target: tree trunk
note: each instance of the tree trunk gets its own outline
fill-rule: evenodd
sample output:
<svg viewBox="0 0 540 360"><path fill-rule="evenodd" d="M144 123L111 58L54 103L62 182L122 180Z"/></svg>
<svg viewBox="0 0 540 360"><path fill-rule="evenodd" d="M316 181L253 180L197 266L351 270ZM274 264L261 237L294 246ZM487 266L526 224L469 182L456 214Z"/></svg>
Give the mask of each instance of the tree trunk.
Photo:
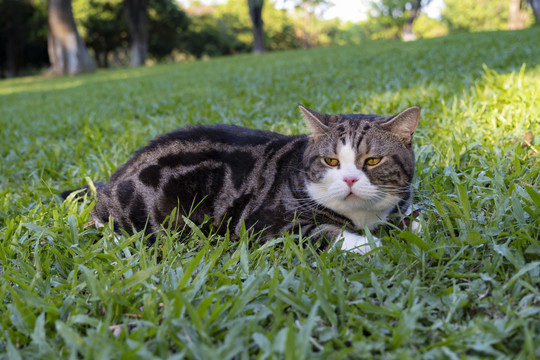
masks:
<svg viewBox="0 0 540 360"><path fill-rule="evenodd" d="M540 25L540 0L529 0L529 4L531 5L535 19L535 23L536 25Z"/></svg>
<svg viewBox="0 0 540 360"><path fill-rule="evenodd" d="M264 0L248 0L248 4L250 17L252 21L252 28L254 41L253 42L253 54L259 54L264 52L263 22L262 17L262 11L264 3Z"/></svg>
<svg viewBox="0 0 540 360"><path fill-rule="evenodd" d="M511 30L523 29L525 26L527 18L527 13L521 10L521 0L510 0L509 13L508 25L508 29Z"/></svg>
<svg viewBox="0 0 540 360"><path fill-rule="evenodd" d="M417 0L414 4L411 10L410 15L404 27L403 33L402 36L404 41L413 41L417 39L417 38L413 31L413 24L418 15L420 11L422 0Z"/></svg>
<svg viewBox="0 0 540 360"><path fill-rule="evenodd" d="M147 12L148 0L124 0L124 14L129 27L131 43L131 51L130 66L141 66L145 64L148 51L148 29L149 21Z"/></svg>
<svg viewBox="0 0 540 360"><path fill-rule="evenodd" d="M6 69L5 76L7 78L12 78L17 76L19 68L18 63L20 52L21 43L17 41L15 37L16 33L15 32L16 30L8 26L8 30L6 42L6 50L5 57L6 61L5 65Z"/></svg>
<svg viewBox="0 0 540 360"><path fill-rule="evenodd" d="M75 74L85 72L90 72L95 70L95 65L88 53L84 43L77 30L72 11L71 0L49 0L48 5L48 21L50 29L48 39L48 45L49 57L51 65L51 72L56 75Z"/></svg>

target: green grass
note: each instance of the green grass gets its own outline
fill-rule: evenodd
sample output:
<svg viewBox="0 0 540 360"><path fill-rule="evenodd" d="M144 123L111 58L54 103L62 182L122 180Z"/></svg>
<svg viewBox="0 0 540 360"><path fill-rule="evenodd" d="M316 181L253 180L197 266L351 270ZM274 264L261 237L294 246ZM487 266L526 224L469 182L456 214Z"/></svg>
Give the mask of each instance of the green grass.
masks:
<svg viewBox="0 0 540 360"><path fill-rule="evenodd" d="M211 61L99 72L95 74L55 79L18 79L0 82L0 125L2 133L0 172L0 357L7 359L55 358L116 359L124 358L263 359L423 358L430 359L487 358L540 359L540 110L540 28L514 32L479 33L409 43L377 42L355 47L329 48L217 59ZM250 244L247 232L237 241L202 234L193 223L191 235L183 242L172 232L148 249L141 235L125 236L115 243L111 228L85 228L92 201L62 203L55 193L96 180L104 180L138 148L158 134L192 123L232 123L289 133L305 132L297 107L298 102L324 112L370 112L391 114L416 103L424 108L415 140L417 158L416 205L422 208L423 234L391 230L382 232L384 246L365 256L340 252L322 253L289 235L262 246ZM530 131L532 136L528 144L523 137Z"/></svg>

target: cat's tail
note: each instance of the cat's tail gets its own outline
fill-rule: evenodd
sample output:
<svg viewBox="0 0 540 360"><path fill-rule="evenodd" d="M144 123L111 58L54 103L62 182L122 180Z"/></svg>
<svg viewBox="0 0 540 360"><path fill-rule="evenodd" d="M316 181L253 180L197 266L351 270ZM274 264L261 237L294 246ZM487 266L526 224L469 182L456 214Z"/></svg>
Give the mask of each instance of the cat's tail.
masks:
<svg viewBox="0 0 540 360"><path fill-rule="evenodd" d="M95 195L94 192L89 185L84 185L84 186L74 189L67 190L62 192L60 195L64 201L65 200L66 200L69 195L75 192L79 192L81 196L86 195ZM103 188L107 185L106 184L101 182L96 182L93 184L96 192L98 192Z"/></svg>

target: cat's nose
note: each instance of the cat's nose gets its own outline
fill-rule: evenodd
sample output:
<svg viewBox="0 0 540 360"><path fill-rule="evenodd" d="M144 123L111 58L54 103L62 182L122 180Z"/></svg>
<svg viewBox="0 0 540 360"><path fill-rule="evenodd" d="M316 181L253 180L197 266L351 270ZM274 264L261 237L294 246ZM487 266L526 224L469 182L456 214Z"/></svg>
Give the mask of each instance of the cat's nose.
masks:
<svg viewBox="0 0 540 360"><path fill-rule="evenodd" d="M346 176L348 177L344 177L343 180L348 186L349 188L353 188L352 187L357 180L358 182L358 178L354 176Z"/></svg>

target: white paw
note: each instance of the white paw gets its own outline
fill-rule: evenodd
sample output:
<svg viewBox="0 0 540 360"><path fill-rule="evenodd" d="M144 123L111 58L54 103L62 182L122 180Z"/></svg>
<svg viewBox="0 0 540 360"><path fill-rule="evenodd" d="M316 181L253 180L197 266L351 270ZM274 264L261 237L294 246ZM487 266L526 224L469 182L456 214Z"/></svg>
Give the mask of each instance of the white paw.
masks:
<svg viewBox="0 0 540 360"><path fill-rule="evenodd" d="M420 221L420 219L417 214L417 218L412 218L409 227L411 232L418 234L422 232L422 227ZM413 215L413 210L412 206L409 205L409 206L406 212L407 216L409 216Z"/></svg>
<svg viewBox="0 0 540 360"><path fill-rule="evenodd" d="M104 223L100 221L97 217L93 217L94 225L97 229L104 227Z"/></svg>
<svg viewBox="0 0 540 360"><path fill-rule="evenodd" d="M412 221L412 222L410 226L411 232L418 234L422 232L422 226L419 221Z"/></svg>
<svg viewBox="0 0 540 360"><path fill-rule="evenodd" d="M341 249L343 250L355 252L360 254L364 254L370 251L374 248L380 246L380 239L374 238L370 245L368 238L364 236L356 234L346 231L344 231L342 235L343 241Z"/></svg>

